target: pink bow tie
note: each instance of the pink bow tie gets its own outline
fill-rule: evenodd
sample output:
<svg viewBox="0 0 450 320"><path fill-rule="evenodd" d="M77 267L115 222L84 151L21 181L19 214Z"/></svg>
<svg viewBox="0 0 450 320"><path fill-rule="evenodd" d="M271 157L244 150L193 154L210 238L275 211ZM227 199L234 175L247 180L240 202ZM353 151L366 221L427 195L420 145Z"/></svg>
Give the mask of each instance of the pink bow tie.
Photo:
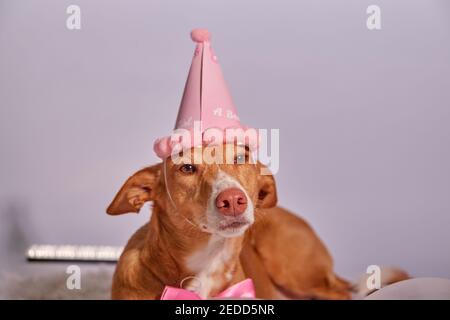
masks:
<svg viewBox="0 0 450 320"><path fill-rule="evenodd" d="M222 292L218 294L215 298L255 298L255 290L253 282L251 279L246 279L228 288ZM161 296L161 300L202 300L202 298L197 294L191 291L184 289L166 286Z"/></svg>

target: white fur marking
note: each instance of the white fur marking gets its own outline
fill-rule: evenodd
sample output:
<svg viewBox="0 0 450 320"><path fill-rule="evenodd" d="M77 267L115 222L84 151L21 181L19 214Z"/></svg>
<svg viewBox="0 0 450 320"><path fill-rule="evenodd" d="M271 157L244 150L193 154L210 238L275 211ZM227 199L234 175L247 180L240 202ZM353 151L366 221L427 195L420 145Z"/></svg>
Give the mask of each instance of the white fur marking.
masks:
<svg viewBox="0 0 450 320"><path fill-rule="evenodd" d="M227 240L224 238L217 235L212 235L207 245L202 249L196 252L187 259L187 266L191 271L196 273L195 277L200 283L200 287L197 292L202 298L207 298L213 289L215 284L212 278L214 274L221 272L225 264L230 260L232 253L229 246L226 245ZM186 288L191 290L196 288L190 288L188 284Z"/></svg>

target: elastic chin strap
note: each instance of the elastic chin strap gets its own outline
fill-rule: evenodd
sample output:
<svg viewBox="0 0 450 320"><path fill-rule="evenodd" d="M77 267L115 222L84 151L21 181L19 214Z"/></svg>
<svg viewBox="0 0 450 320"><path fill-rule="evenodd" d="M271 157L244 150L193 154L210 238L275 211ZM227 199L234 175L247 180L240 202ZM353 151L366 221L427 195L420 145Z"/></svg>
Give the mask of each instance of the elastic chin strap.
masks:
<svg viewBox="0 0 450 320"><path fill-rule="evenodd" d="M163 163L163 168L164 180L166 191L167 194L173 207L174 208L176 213L183 217L186 221L196 228L200 229L201 231L205 232L205 230L203 230L196 224L185 216L183 214L179 213L177 206L172 197L170 191L168 183L167 174L167 158L164 158Z"/></svg>
<svg viewBox="0 0 450 320"><path fill-rule="evenodd" d="M168 186L167 171L167 158L164 158L163 163L164 182L165 184L166 192L168 195L171 203L177 213L178 213L178 210L176 205L172 197Z"/></svg>

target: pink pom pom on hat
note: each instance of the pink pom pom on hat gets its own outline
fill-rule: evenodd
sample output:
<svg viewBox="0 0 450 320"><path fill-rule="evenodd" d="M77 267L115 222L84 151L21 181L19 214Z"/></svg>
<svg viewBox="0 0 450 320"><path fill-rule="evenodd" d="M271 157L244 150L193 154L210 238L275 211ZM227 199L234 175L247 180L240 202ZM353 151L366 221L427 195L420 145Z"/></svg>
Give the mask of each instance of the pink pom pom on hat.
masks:
<svg viewBox="0 0 450 320"><path fill-rule="evenodd" d="M195 42L199 43L203 42L210 41L210 34L208 30L204 29L195 29L191 31L191 39Z"/></svg>
<svg viewBox="0 0 450 320"><path fill-rule="evenodd" d="M191 33L191 38L197 44L187 80L185 85L184 92L179 109L174 131L178 129L186 129L193 133L195 122L200 123L200 130L202 134L202 145L209 142L205 137L204 132L210 129L217 129L221 130L230 129L241 129L245 130L249 129L241 124L237 112L226 84L219 64L216 56L211 46L210 42L211 36L207 29L194 29ZM171 155L175 145L180 141L174 141L172 136L166 136L156 140L154 144L154 150L158 157L165 159ZM245 141L237 141L250 147L250 149L256 149L258 145L258 137L249 135ZM193 139L190 141L182 141L183 148L197 147Z"/></svg>

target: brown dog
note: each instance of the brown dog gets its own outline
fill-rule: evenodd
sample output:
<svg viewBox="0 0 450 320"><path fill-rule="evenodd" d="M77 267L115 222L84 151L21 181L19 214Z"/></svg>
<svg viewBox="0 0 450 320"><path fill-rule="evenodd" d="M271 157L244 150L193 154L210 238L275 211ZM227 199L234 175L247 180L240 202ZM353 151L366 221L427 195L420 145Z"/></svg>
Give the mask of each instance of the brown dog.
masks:
<svg viewBox="0 0 450 320"><path fill-rule="evenodd" d="M274 176L260 174L263 164L250 164L247 148L226 145L227 150L234 149L236 164L191 164L193 156L203 149L192 149L192 154L178 165L170 158L162 163L140 170L127 180L107 209L108 214L115 215L131 212L138 212L145 202L153 200L153 211L150 222L139 229L128 242L115 271L112 289L112 299L159 299L166 284L178 288L184 280L183 287L192 289L199 283L197 293L203 297L213 297L222 290L246 278L254 279L257 298L271 299L286 298L350 299L350 285L333 272L332 258L323 244L308 224L300 218L277 206L277 197ZM242 158L247 160L245 164L237 164Z"/></svg>

